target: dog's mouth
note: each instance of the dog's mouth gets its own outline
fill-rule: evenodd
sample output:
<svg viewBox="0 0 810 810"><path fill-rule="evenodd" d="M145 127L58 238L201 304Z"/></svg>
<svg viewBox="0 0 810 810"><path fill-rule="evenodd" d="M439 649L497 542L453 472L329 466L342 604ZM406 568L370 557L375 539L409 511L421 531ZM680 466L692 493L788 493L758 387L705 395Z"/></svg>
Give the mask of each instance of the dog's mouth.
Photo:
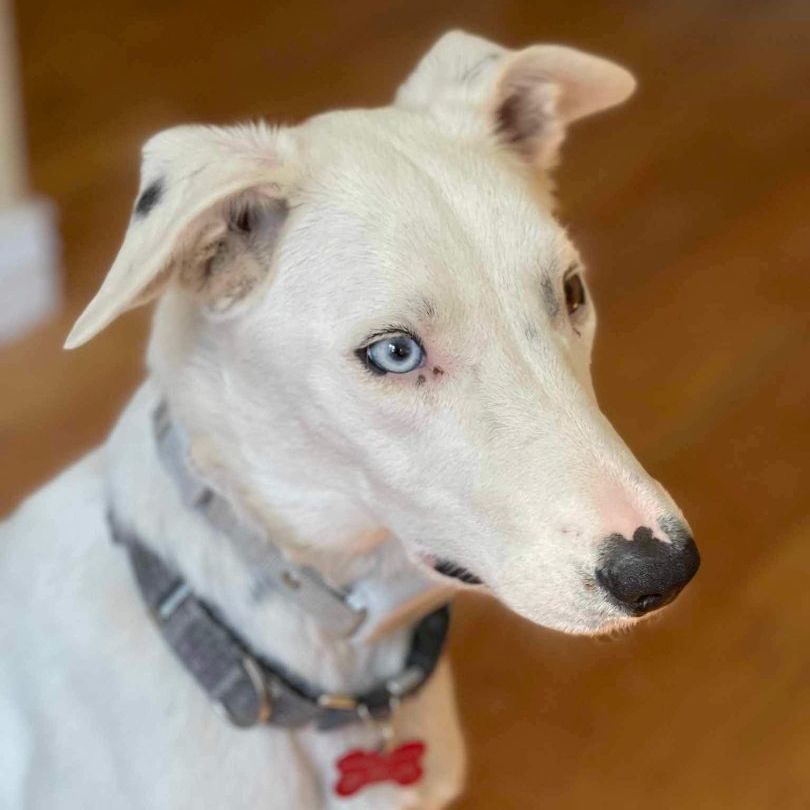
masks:
<svg viewBox="0 0 810 810"><path fill-rule="evenodd" d="M446 558L436 557L432 555L423 555L422 558L425 563L437 573L445 577L455 579L467 585L483 585L484 581L466 568Z"/></svg>
<svg viewBox="0 0 810 810"><path fill-rule="evenodd" d="M483 580L465 568L449 560L438 558L433 566L435 571L447 577L454 578L466 584L473 585L483 585Z"/></svg>
<svg viewBox="0 0 810 810"><path fill-rule="evenodd" d="M449 558L439 556L417 544L416 549L412 549L415 553L412 558L432 571L441 578L452 579L469 586L485 586L486 584L481 578L464 566Z"/></svg>

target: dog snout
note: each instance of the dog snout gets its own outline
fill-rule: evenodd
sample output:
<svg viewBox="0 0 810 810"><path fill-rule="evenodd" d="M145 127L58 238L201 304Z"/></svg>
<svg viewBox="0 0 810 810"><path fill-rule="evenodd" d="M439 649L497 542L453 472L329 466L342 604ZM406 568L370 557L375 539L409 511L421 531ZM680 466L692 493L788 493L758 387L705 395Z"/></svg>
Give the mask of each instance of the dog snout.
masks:
<svg viewBox="0 0 810 810"><path fill-rule="evenodd" d="M655 537L652 529L645 526L638 527L629 540L620 534L610 535L604 542L600 565L596 572L597 581L613 600L633 615L639 616L657 609L672 601L697 572L700 564L699 552L691 535L682 523L674 530L672 520L660 522L670 539L668 542Z"/></svg>

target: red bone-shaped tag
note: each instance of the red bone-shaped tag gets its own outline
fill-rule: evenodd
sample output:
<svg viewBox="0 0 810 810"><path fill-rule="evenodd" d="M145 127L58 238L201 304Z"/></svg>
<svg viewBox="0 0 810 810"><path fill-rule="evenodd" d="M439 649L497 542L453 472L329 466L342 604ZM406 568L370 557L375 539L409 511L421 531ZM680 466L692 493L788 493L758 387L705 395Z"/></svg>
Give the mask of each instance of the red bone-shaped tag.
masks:
<svg viewBox="0 0 810 810"><path fill-rule="evenodd" d="M426 749L425 743L418 741L411 741L403 744L389 752L366 751L359 749L351 751L339 759L336 763L340 776L334 788L336 795L343 797L350 796L367 786L376 782L391 781L403 786L414 784L422 778L423 772L421 761Z"/></svg>

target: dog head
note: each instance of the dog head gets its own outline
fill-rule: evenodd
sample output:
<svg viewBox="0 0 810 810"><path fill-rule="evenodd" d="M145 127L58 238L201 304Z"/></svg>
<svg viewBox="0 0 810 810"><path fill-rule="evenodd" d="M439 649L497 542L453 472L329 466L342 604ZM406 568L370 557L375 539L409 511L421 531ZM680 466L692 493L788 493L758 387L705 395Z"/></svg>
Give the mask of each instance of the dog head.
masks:
<svg viewBox="0 0 810 810"><path fill-rule="evenodd" d="M468 582L483 581L503 602L535 622L573 632L598 632L627 622L671 600L697 570L698 554L679 512L662 487L648 476L597 408L588 368L596 320L581 260L553 213L547 177L569 123L623 101L635 87L629 72L603 59L559 46L537 46L514 52L464 33L449 33L427 54L387 108L328 113L287 129L180 127L156 135L144 148L141 188L123 246L101 289L72 330L67 346L81 345L129 307L160 297L149 354L152 371L178 419L200 448L198 463L230 493L291 537L362 553L390 531L420 563Z"/></svg>

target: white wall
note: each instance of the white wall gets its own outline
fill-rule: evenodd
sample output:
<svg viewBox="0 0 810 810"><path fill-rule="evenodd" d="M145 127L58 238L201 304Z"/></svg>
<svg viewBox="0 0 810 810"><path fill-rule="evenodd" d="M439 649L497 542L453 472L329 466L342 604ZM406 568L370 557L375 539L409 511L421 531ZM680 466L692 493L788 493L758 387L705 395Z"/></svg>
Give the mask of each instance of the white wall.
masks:
<svg viewBox="0 0 810 810"><path fill-rule="evenodd" d="M28 188L22 110L15 34L11 0L0 0L0 344L11 341L53 314L59 302L58 237L54 208L47 200L30 196Z"/></svg>
<svg viewBox="0 0 810 810"><path fill-rule="evenodd" d="M13 28L11 0L0 0L0 209L20 200L24 195L26 186L23 141L23 130L18 80L16 43Z"/></svg>

